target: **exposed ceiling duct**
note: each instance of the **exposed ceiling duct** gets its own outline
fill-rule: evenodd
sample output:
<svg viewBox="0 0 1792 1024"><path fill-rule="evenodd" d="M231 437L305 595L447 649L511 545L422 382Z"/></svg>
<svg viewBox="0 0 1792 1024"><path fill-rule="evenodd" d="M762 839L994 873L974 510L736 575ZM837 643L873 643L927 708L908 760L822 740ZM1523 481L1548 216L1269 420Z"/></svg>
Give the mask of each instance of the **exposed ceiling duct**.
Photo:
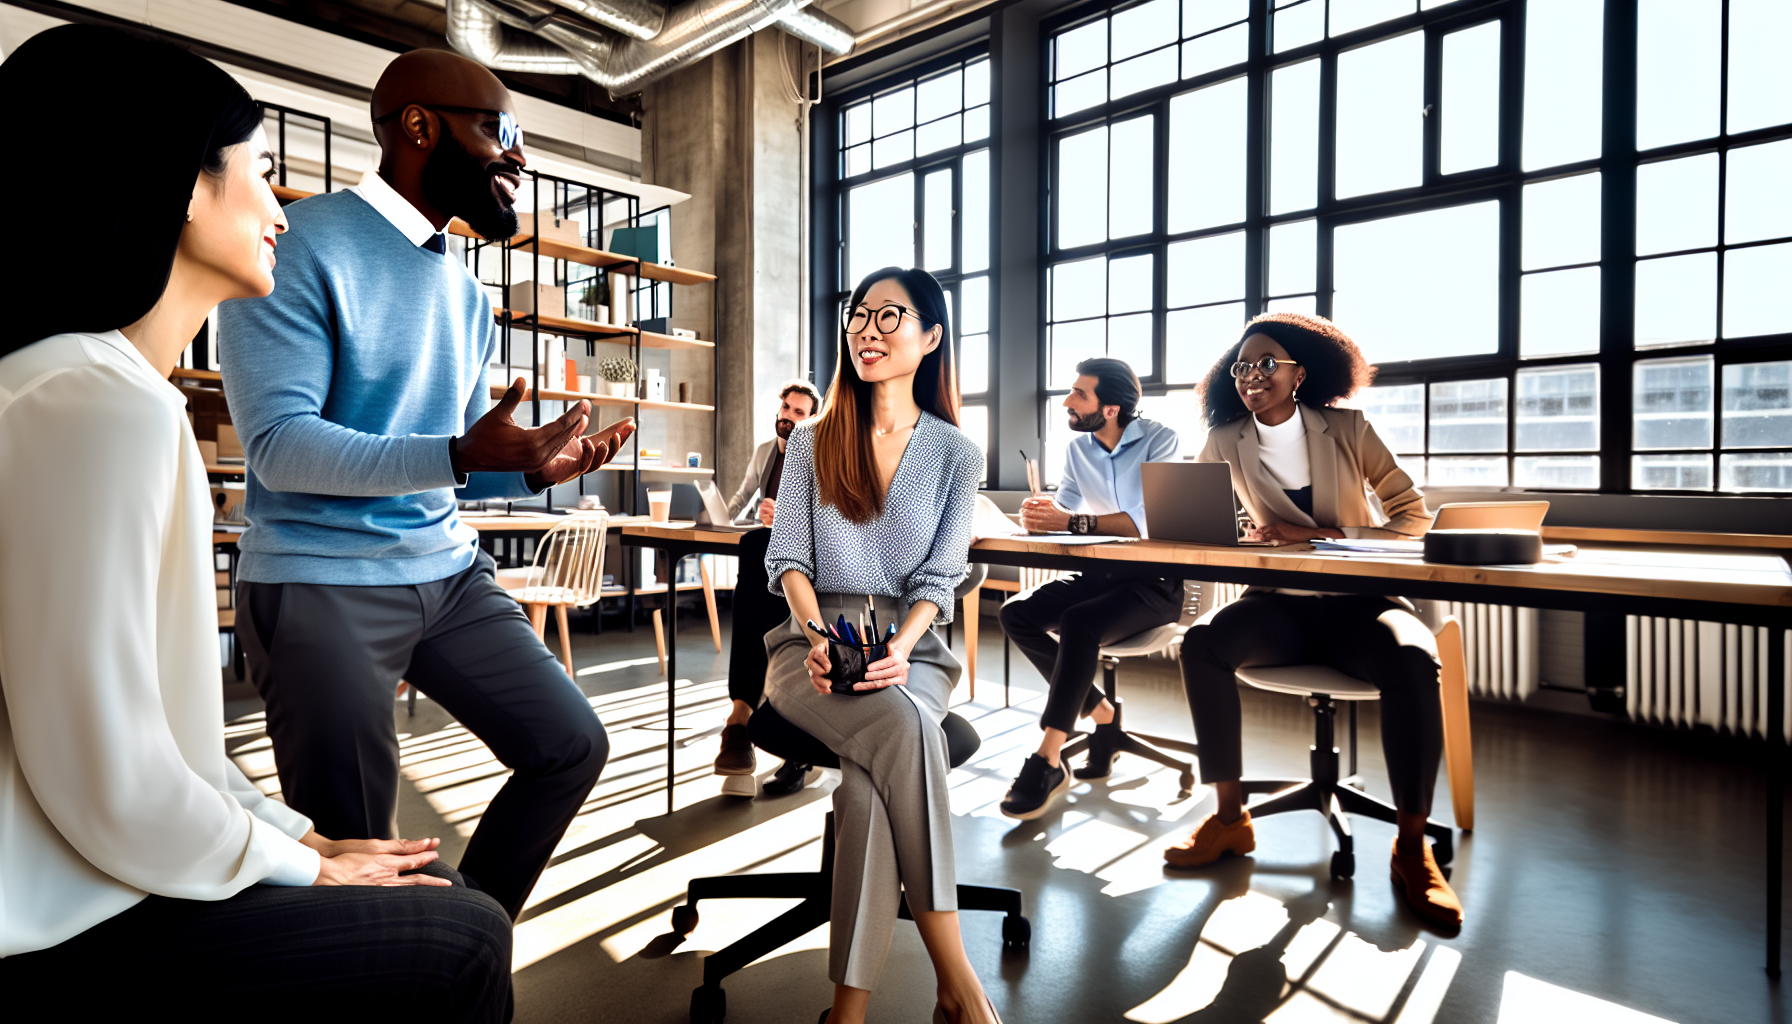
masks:
<svg viewBox="0 0 1792 1024"><path fill-rule="evenodd" d="M668 9L648 0L447 0L447 38L457 50L489 67L501 70L555 74L581 74L617 96L633 93L675 69L717 51L771 24L837 57L852 51L853 31L837 20L806 6L809 0L685 0Z"/></svg>

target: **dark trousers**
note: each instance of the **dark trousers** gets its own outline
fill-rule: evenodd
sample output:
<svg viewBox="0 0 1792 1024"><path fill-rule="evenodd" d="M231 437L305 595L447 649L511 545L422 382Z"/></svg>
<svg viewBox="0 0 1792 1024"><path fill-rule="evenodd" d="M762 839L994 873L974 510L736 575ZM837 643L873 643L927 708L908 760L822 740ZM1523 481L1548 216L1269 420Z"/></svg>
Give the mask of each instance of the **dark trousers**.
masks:
<svg viewBox="0 0 1792 1024"><path fill-rule="evenodd" d="M759 529L741 535L739 545L739 572L733 598L728 686L730 697L758 708L763 698L768 661L764 644L766 634L782 626L791 613L785 598L769 592L765 561L771 529Z"/></svg>
<svg viewBox="0 0 1792 1024"><path fill-rule="evenodd" d="M1234 669L1299 664L1326 664L1381 689L1381 742L1397 809L1428 817L1443 744L1437 651L1431 631L1402 603L1382 597L1358 596L1310 597L1252 591L1185 635L1181 655L1182 672L1199 742L1199 762L1203 783L1242 779L1241 706Z"/></svg>
<svg viewBox="0 0 1792 1024"><path fill-rule="evenodd" d="M317 832L331 839L395 838L399 753L393 719L395 687L401 678L416 686L486 744L512 773L486 809L458 867L476 887L491 894L514 919L562 835L594 786L608 756L608 737L589 703L534 633L516 601L495 583L490 557L481 553L472 567L447 579L414 586L369 587L242 582L236 626L254 684L267 705L267 723L286 803L313 819Z"/></svg>
<svg viewBox="0 0 1792 1024"><path fill-rule="evenodd" d="M490 896L467 887L451 871L433 869L457 883L453 888L343 886L279 887L255 885L221 902L149 896L128 910L50 948L0 959L0 988L8 1020L28 1021L156 1018L185 1021L321 1021L333 1019L496 1023L511 1020L511 931L509 918Z"/></svg>
<svg viewBox="0 0 1792 1024"><path fill-rule="evenodd" d="M1101 647L1179 619L1182 606L1181 582L1148 577L1085 573L1043 584L1027 594L1006 603L998 614L1005 632L1049 682L1050 691L1040 726L1071 732L1077 718L1092 711L1100 701L1100 692L1093 687ZM1057 641L1047 634L1048 629L1058 632Z"/></svg>

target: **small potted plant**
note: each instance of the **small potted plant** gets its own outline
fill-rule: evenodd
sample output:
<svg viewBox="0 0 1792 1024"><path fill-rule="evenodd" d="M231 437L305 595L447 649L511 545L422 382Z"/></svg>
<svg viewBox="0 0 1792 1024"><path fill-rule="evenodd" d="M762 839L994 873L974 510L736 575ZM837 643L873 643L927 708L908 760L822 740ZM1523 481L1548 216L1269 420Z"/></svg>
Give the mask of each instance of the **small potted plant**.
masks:
<svg viewBox="0 0 1792 1024"><path fill-rule="evenodd" d="M606 393L611 397L624 398L633 397L638 368L632 358L625 356L617 356L603 359L598 366L599 375L603 380Z"/></svg>
<svg viewBox="0 0 1792 1024"><path fill-rule="evenodd" d="M609 290L606 283L594 278L584 289L581 296L581 301L592 320L601 323L607 322L607 315L609 303Z"/></svg>

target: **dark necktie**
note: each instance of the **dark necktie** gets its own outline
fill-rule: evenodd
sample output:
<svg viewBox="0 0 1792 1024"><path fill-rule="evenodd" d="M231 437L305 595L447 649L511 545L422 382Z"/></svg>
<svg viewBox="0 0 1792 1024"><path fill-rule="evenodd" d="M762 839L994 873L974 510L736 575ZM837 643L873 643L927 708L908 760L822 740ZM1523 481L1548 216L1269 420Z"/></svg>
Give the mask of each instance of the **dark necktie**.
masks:
<svg viewBox="0 0 1792 1024"><path fill-rule="evenodd" d="M439 254L445 254L446 249L445 234L437 233L432 235L422 243L421 247L429 251Z"/></svg>

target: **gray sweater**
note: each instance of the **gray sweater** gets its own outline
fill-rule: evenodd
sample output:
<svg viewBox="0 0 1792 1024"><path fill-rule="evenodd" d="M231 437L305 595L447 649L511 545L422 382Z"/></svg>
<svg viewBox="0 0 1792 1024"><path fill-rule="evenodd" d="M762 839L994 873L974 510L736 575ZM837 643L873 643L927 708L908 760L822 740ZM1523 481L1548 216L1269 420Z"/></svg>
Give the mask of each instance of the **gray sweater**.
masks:
<svg viewBox="0 0 1792 1024"><path fill-rule="evenodd" d="M862 526L846 519L834 506L821 503L813 469L814 430L811 422L798 425L787 443L784 469L766 562L770 591L783 595L781 576L791 569L804 573L818 593L881 595L900 599L907 605L926 599L940 608L942 621L952 620L955 588L967 576L977 485L985 457L974 442L950 423L923 411L893 478L880 517Z"/></svg>

